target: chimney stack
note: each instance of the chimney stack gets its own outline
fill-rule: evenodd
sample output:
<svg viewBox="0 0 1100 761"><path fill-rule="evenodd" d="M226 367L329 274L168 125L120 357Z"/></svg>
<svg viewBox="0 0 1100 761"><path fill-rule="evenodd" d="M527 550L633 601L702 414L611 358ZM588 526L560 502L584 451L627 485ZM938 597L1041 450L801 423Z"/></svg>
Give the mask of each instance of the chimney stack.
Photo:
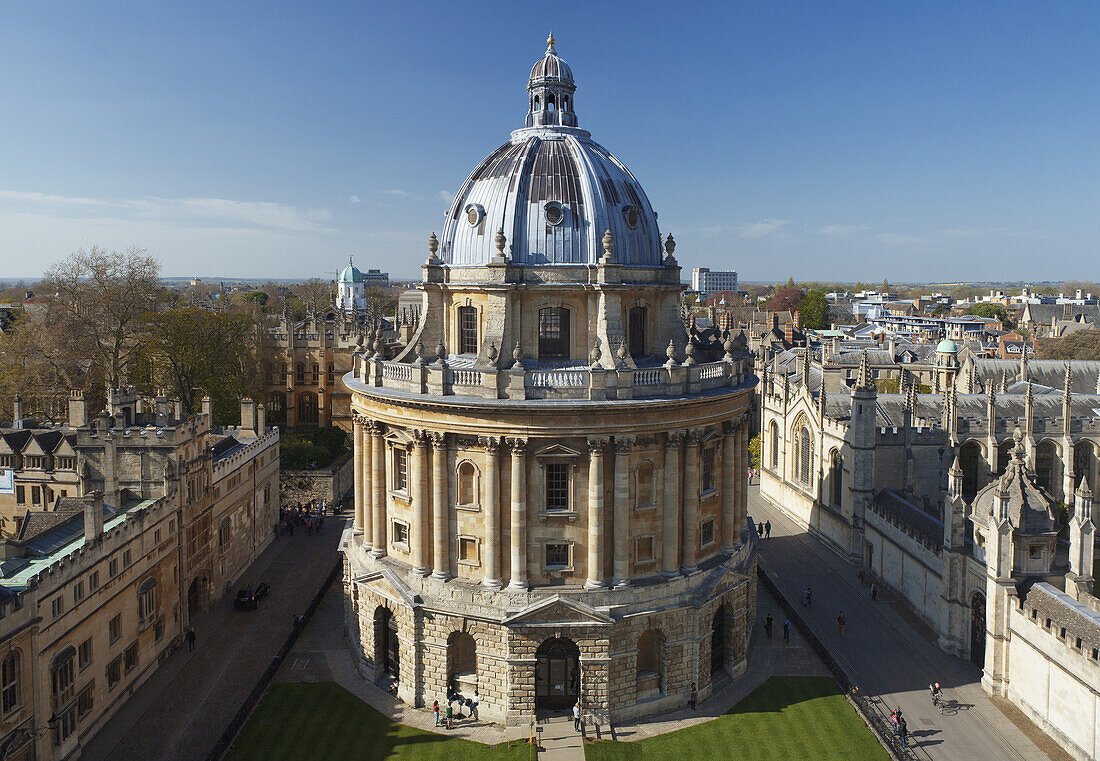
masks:
<svg viewBox="0 0 1100 761"><path fill-rule="evenodd" d="M85 542L89 545L99 540L103 532L104 520L104 512L103 491L96 490L87 495L93 501L84 503L84 520Z"/></svg>
<svg viewBox="0 0 1100 761"><path fill-rule="evenodd" d="M240 430L243 435L253 435L255 432L256 421L255 408L255 403L250 397L241 398L240 406L241 412Z"/></svg>
<svg viewBox="0 0 1100 761"><path fill-rule="evenodd" d="M261 403L256 406L256 430L257 436L263 436L266 432L266 412L264 404Z"/></svg>
<svg viewBox="0 0 1100 761"><path fill-rule="evenodd" d="M211 398L207 395L202 398L201 403L201 413L208 416L212 416L212 402Z"/></svg>
<svg viewBox="0 0 1100 761"><path fill-rule="evenodd" d="M87 426L88 422L88 415L87 404L82 390L72 390L68 401L69 419L69 426L73 428L78 428Z"/></svg>
<svg viewBox="0 0 1100 761"><path fill-rule="evenodd" d="M13 412L14 416L13 421L16 428L21 427L20 422L24 419L23 410L23 402L20 395L16 394L13 401Z"/></svg>

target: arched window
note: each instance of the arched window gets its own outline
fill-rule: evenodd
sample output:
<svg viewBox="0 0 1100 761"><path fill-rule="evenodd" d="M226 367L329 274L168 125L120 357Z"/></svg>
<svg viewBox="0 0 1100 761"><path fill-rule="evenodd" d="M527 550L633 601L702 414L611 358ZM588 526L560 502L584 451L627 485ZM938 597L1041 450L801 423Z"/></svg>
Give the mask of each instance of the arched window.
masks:
<svg viewBox="0 0 1100 761"><path fill-rule="evenodd" d="M1074 446L1074 479L1076 484L1083 482L1089 486L1090 492L1094 488L1094 475L1096 460L1093 444L1089 441L1081 441Z"/></svg>
<svg viewBox="0 0 1100 761"><path fill-rule="evenodd" d="M769 437L771 445L771 468L777 471L779 464L779 431L776 423L772 421L769 431Z"/></svg>
<svg viewBox="0 0 1100 761"><path fill-rule="evenodd" d="M458 485L459 505L477 505L477 470L473 463L467 461L460 464L458 470Z"/></svg>
<svg viewBox="0 0 1100 761"><path fill-rule="evenodd" d="M646 323L646 307L631 307L628 314L628 330L629 350L631 355L635 357L646 355L645 345L646 345L645 327Z"/></svg>
<svg viewBox="0 0 1100 761"><path fill-rule="evenodd" d="M470 634L462 632L453 632L448 638L447 652L448 664L448 685L456 688L461 692L467 692L477 687L477 665L476 642Z"/></svg>
<svg viewBox="0 0 1100 761"><path fill-rule="evenodd" d="M478 323L476 306L465 306L458 309L459 327L459 354L478 354Z"/></svg>
<svg viewBox="0 0 1100 761"><path fill-rule="evenodd" d="M316 385L319 381L319 365L316 363L312 363L312 384Z"/></svg>
<svg viewBox="0 0 1100 761"><path fill-rule="evenodd" d="M326 383L331 387L334 381L334 365L331 361L327 366L326 379Z"/></svg>
<svg viewBox="0 0 1100 761"><path fill-rule="evenodd" d="M150 577L143 581L139 587L138 592L138 602L139 620L143 622L155 616L157 609L157 583L155 577Z"/></svg>
<svg viewBox="0 0 1100 761"><path fill-rule="evenodd" d="M538 328L539 332L539 358L567 358L571 355L569 351L570 337L570 315L567 309L559 307L547 307L539 310Z"/></svg>
<svg viewBox="0 0 1100 761"><path fill-rule="evenodd" d="M547 95L547 105L546 103L547 110L551 112L555 110L555 103L554 96L552 93Z"/></svg>
<svg viewBox="0 0 1100 761"><path fill-rule="evenodd" d="M963 499L968 503L972 501L980 487L979 474L982 456L980 443L969 441L960 446L959 457L960 466L963 472L962 493Z"/></svg>
<svg viewBox="0 0 1100 761"><path fill-rule="evenodd" d="M832 459L830 469L830 478L832 490L832 503L838 506L842 504L843 488L843 463L842 456L839 451L833 450Z"/></svg>
<svg viewBox="0 0 1100 761"><path fill-rule="evenodd" d="M997 461L996 476L1004 475L1011 457L1015 444L1014 440L1010 439L998 445L997 450Z"/></svg>
<svg viewBox="0 0 1100 761"><path fill-rule="evenodd" d="M535 96L534 101L534 105L533 110L535 111L539 111L540 109L540 100L538 96Z"/></svg>
<svg viewBox="0 0 1100 761"><path fill-rule="evenodd" d="M20 656L18 651L11 651L0 662L0 711L6 714L21 704L20 673Z"/></svg>
<svg viewBox="0 0 1100 761"><path fill-rule="evenodd" d="M636 474L636 491L637 497L636 502L637 506L641 507L655 504L654 491L654 466L650 461L646 460L639 465Z"/></svg>
<svg viewBox="0 0 1100 761"><path fill-rule="evenodd" d="M1055 489L1056 482L1055 475L1055 464L1057 460L1057 451L1054 443L1048 440L1044 440L1036 447L1035 471L1038 485L1044 489L1054 497L1058 496Z"/></svg>
<svg viewBox="0 0 1100 761"><path fill-rule="evenodd" d="M797 464L798 472L796 476L801 483L807 486L812 485L812 474L811 470L812 454L812 445L809 427L803 426L800 431L799 438L799 454Z"/></svg>

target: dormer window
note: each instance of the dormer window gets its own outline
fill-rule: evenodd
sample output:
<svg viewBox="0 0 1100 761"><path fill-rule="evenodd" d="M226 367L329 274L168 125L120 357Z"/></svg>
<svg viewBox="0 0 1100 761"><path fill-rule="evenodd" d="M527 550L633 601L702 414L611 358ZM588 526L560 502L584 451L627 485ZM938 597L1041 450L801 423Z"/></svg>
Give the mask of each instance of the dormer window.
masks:
<svg viewBox="0 0 1100 761"><path fill-rule="evenodd" d="M564 210L561 204L557 202L549 202L544 207L544 211L547 223L553 226L560 225L564 218Z"/></svg>

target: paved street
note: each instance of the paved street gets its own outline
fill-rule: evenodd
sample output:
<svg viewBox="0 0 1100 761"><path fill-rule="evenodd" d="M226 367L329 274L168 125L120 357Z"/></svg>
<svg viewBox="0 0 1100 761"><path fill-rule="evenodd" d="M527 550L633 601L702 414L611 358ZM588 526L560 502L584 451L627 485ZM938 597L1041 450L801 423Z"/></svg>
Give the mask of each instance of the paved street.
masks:
<svg viewBox="0 0 1100 761"><path fill-rule="evenodd" d="M867 588L860 585L855 570L815 538L811 538L760 497L758 486L752 486L749 497L749 516L757 522L771 520L771 538L762 541L761 563L790 601L799 602L804 585L813 585L813 607L798 609L862 692L881 698L889 708L901 707L921 754L937 760L1010 759L1021 761L1038 761L1066 758L1056 747L1049 757L989 699L980 687L980 671L968 662L944 654L911 623L911 613L899 610L901 603L887 599L871 602ZM969 706L952 715L941 715L931 707L927 687L933 681L941 682L946 698ZM835 618L842 609L847 621L845 636L841 639Z"/></svg>
<svg viewBox="0 0 1100 761"><path fill-rule="evenodd" d="M232 595L227 595L214 610L194 620L198 643L193 654L184 646L165 663L82 750L82 761L202 761L209 752L292 630L293 616L304 612L337 561L337 545L346 519L328 518L322 535L308 536L302 529L292 537L279 537L248 569L234 590L247 581L262 580L271 585L271 593L256 611L237 612L232 609Z"/></svg>

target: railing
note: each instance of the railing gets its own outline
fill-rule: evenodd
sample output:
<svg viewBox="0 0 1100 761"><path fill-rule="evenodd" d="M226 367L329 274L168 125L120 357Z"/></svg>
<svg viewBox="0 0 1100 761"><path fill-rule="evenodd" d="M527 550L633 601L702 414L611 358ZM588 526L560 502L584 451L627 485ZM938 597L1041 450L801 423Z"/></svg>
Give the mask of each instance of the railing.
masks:
<svg viewBox="0 0 1100 761"><path fill-rule="evenodd" d="M383 376L384 379L403 381L412 381L412 366L408 364L392 362L384 362L382 366Z"/></svg>
<svg viewBox="0 0 1100 761"><path fill-rule="evenodd" d="M451 381L452 385L463 386L482 386L482 374L480 371L465 369L455 369L451 371Z"/></svg>
<svg viewBox="0 0 1100 761"><path fill-rule="evenodd" d="M633 386L654 386L664 384L667 378L667 372L662 368L656 368L650 369L635 370L633 378Z"/></svg>
<svg viewBox="0 0 1100 761"><path fill-rule="evenodd" d="M589 379L589 371L585 369L563 369L559 370L548 370L532 371L527 374L530 380L529 385L534 388L558 389L563 388L582 388L587 387Z"/></svg>
<svg viewBox="0 0 1100 761"><path fill-rule="evenodd" d="M700 378L705 380L724 377L725 374L726 362L715 362L706 364L700 366Z"/></svg>

